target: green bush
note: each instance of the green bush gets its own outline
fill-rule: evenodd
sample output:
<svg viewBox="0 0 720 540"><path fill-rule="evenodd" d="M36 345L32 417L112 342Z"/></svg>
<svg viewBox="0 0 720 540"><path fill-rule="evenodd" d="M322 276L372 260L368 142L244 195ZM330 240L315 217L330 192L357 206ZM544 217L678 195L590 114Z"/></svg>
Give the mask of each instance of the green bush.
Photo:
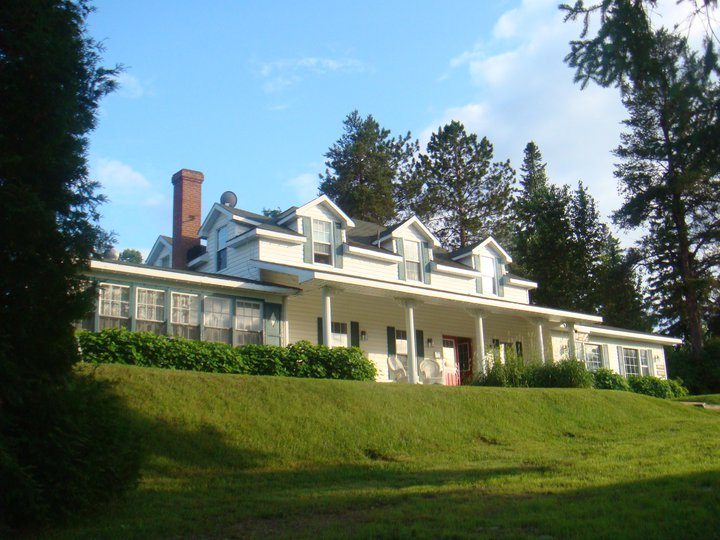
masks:
<svg viewBox="0 0 720 540"><path fill-rule="evenodd" d="M141 455L137 429L130 414L125 408L108 383L95 380L92 376L73 375L63 384L41 389L22 403L22 416L13 414L13 407L9 405L4 412L3 429L0 435L0 509L0 533L3 525L26 528L33 525L65 519L77 513L96 507L98 503L115 497L136 483Z"/></svg>
<svg viewBox="0 0 720 540"><path fill-rule="evenodd" d="M234 348L229 345L173 338L147 333L110 329L98 333L79 331L77 335L83 360L92 363L114 363L209 372L355 380L375 380L376 369L373 363L367 359L359 348L328 347L301 341L286 347L263 345L246 345Z"/></svg>
<svg viewBox="0 0 720 540"><path fill-rule="evenodd" d="M475 379L474 383L483 386L518 387L571 388L590 388L592 384L592 379L585 367L584 363L574 360L562 360L558 362L543 364L530 360L525 360L511 352L506 355L505 363L501 362L497 355L487 373L481 374Z"/></svg>
<svg viewBox="0 0 720 540"><path fill-rule="evenodd" d="M660 398L669 398L682 397L687 395L687 391L681 384L677 382L650 376L628 376L628 383L633 392Z"/></svg>
<svg viewBox="0 0 720 540"><path fill-rule="evenodd" d="M630 391L630 386L626 378L619 374L607 368L601 368L591 373L593 380L593 387L597 389L602 389L624 391Z"/></svg>

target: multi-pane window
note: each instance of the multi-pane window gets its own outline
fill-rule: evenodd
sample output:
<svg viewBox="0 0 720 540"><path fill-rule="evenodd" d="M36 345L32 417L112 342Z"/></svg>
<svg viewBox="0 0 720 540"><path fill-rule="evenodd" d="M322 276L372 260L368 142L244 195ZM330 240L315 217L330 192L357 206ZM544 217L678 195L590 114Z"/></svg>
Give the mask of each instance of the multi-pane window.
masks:
<svg viewBox="0 0 720 540"><path fill-rule="evenodd" d="M171 256L167 255L163 257L162 257L160 261L160 266L163 267L170 267L170 257Z"/></svg>
<svg viewBox="0 0 720 540"><path fill-rule="evenodd" d="M482 286L482 292L486 294L498 295L498 289L495 259L492 257L482 256L480 260L480 267Z"/></svg>
<svg viewBox="0 0 720 540"><path fill-rule="evenodd" d="M231 329L232 328L230 311L231 306L230 299L213 297L207 297L204 301L204 316L205 338L208 341L231 343Z"/></svg>
<svg viewBox="0 0 720 540"><path fill-rule="evenodd" d="M624 369L626 375L641 375L639 360L639 353L638 349L622 348L623 361Z"/></svg>
<svg viewBox="0 0 720 540"><path fill-rule="evenodd" d="M239 344L258 344L262 343L262 328L261 303L241 300L236 300L235 320L236 342Z"/></svg>
<svg viewBox="0 0 720 540"><path fill-rule="evenodd" d="M99 313L101 317L129 318L129 287L125 286L109 284L101 284L99 290Z"/></svg>
<svg viewBox="0 0 720 540"><path fill-rule="evenodd" d="M226 245L227 241L227 226L222 226L217 231L216 263L216 270L219 271L225 269L227 266L227 249Z"/></svg>
<svg viewBox="0 0 720 540"><path fill-rule="evenodd" d="M348 347L348 328L347 323L341 322L331 322L331 330L332 346Z"/></svg>
<svg viewBox="0 0 720 540"><path fill-rule="evenodd" d="M651 351L644 349L639 351L639 354L641 373L643 376L650 375L650 365Z"/></svg>
<svg viewBox="0 0 720 540"><path fill-rule="evenodd" d="M594 344L588 344L584 344L584 349L585 363L588 371L594 371L603 367L602 346Z"/></svg>
<svg viewBox="0 0 720 540"><path fill-rule="evenodd" d="M332 264L331 248L332 244L332 226L331 222L314 219L312 220L313 234L313 259L315 263Z"/></svg>
<svg viewBox="0 0 720 540"><path fill-rule="evenodd" d="M171 314L172 332L174 336L197 340L200 338L199 329L199 297L195 294L177 293L173 292L171 295Z"/></svg>
<svg viewBox="0 0 720 540"><path fill-rule="evenodd" d="M414 241L404 240L404 252L406 272L406 279L410 281L421 281L420 248L420 243Z"/></svg>
<svg viewBox="0 0 720 540"><path fill-rule="evenodd" d="M161 290L137 288L137 298L136 315L138 320L160 322L165 321L165 292Z"/></svg>

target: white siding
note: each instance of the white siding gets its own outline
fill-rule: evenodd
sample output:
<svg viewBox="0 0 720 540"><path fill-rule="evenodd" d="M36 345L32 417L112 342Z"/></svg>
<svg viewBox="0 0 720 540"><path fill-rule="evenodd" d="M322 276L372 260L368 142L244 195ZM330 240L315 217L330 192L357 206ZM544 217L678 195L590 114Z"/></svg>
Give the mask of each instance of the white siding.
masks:
<svg viewBox="0 0 720 540"><path fill-rule="evenodd" d="M159 253L155 258L151 266L161 267L163 262L164 257L168 257L169 263L164 267L172 267L172 252L170 248L166 245L162 243L162 247Z"/></svg>
<svg viewBox="0 0 720 540"><path fill-rule="evenodd" d="M295 266L304 262L303 252L304 248L304 244L291 244L274 240L263 239L259 241L259 252L256 257L260 260L280 264Z"/></svg>
<svg viewBox="0 0 720 540"><path fill-rule="evenodd" d="M260 279L260 272L255 262L259 257L259 241L257 239L244 243L237 247L232 247L228 248L228 261L227 268L221 272L222 274L244 277L250 279Z"/></svg>

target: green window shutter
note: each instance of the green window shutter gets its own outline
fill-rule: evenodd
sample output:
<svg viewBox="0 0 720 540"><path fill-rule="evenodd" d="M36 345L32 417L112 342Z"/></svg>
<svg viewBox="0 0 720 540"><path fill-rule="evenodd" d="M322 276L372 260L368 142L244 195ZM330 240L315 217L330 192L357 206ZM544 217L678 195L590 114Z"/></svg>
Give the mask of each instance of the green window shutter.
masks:
<svg viewBox="0 0 720 540"><path fill-rule="evenodd" d="M388 356L392 356L396 354L395 327L387 327L387 340Z"/></svg>
<svg viewBox="0 0 720 540"><path fill-rule="evenodd" d="M311 218L307 217L302 217L303 233L306 237L306 241L304 247L304 263L313 263L313 253L312 222Z"/></svg>
<svg viewBox="0 0 720 540"><path fill-rule="evenodd" d="M322 317L318 317L317 320L317 341L318 345L323 345L323 321Z"/></svg>
<svg viewBox="0 0 720 540"><path fill-rule="evenodd" d="M424 345L424 334L422 330L416 330L416 354L418 358L422 358L425 356Z"/></svg>
<svg viewBox="0 0 720 540"><path fill-rule="evenodd" d="M334 258L334 266L338 268L343 268L343 264L344 246L342 239L342 230L340 222L335 222L333 229L333 236Z"/></svg>
<svg viewBox="0 0 720 540"><path fill-rule="evenodd" d="M481 270L481 259L479 255L473 256L473 258L475 264L475 270L478 272L482 271ZM478 293L483 293L482 280L480 276L475 279L476 283L476 292Z"/></svg>
<svg viewBox="0 0 720 540"><path fill-rule="evenodd" d="M406 273L404 257L404 245L402 237L395 240L396 244L396 248L397 254L401 256L404 259L398 263L398 276L400 280L406 280Z"/></svg>
<svg viewBox="0 0 720 540"><path fill-rule="evenodd" d="M498 291L498 296L504 296L504 277L502 271L502 259L496 257L496 276Z"/></svg>
<svg viewBox="0 0 720 540"><path fill-rule="evenodd" d="M360 334L359 323L355 321L351 321L350 326L350 346L355 347L360 347Z"/></svg>
<svg viewBox="0 0 720 540"><path fill-rule="evenodd" d="M430 253L429 242L423 242L421 252L421 267L423 282L426 284L430 284L431 280L431 272Z"/></svg>

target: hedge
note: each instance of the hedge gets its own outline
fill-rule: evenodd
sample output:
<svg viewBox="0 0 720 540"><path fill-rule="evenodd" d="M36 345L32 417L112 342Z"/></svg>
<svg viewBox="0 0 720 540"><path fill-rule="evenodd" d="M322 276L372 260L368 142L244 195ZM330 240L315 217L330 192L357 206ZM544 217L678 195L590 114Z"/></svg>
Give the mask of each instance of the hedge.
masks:
<svg viewBox="0 0 720 540"><path fill-rule="evenodd" d="M374 363L367 359L359 348L329 347L301 341L287 347L263 345L247 345L236 347L224 344L189 340L157 335L150 333L113 329L96 332L79 331L77 337L83 361L91 363L113 363L208 372L259 375L275 375L296 377L374 381L376 374Z"/></svg>

